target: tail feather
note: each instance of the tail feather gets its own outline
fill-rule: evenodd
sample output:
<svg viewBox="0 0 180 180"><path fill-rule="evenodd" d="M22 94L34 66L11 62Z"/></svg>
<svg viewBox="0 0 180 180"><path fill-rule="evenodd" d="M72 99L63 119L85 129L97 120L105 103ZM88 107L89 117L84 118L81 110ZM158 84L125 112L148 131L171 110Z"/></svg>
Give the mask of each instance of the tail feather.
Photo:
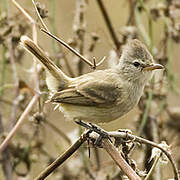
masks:
<svg viewBox="0 0 180 180"><path fill-rule="evenodd" d="M35 56L36 56L39 61L44 65L47 72L48 72L47 75L46 81L49 89L55 91L64 89L69 83L70 78L62 72L60 68L55 65L52 61L44 52L39 46L34 43L31 39L26 36L22 36L21 39L21 45L27 50Z"/></svg>

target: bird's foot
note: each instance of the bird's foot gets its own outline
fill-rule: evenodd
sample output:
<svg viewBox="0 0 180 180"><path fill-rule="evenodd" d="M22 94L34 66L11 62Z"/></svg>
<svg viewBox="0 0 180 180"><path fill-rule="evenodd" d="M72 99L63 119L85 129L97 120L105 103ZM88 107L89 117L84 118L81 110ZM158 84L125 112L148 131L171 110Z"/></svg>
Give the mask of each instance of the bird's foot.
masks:
<svg viewBox="0 0 180 180"><path fill-rule="evenodd" d="M98 126L94 124L90 123L87 123L81 120L76 120L75 122L79 125L84 127L88 129L92 132L94 131L95 132L98 134L99 134L99 136L94 143L95 145L100 146L102 139L105 138L109 139L112 144L112 141L108 133L104 130Z"/></svg>
<svg viewBox="0 0 180 180"><path fill-rule="evenodd" d="M132 132L132 131L128 129L118 129L118 132L122 132L126 133L126 138L125 136L124 141L129 142L132 140L126 140L128 139L128 135L133 133Z"/></svg>

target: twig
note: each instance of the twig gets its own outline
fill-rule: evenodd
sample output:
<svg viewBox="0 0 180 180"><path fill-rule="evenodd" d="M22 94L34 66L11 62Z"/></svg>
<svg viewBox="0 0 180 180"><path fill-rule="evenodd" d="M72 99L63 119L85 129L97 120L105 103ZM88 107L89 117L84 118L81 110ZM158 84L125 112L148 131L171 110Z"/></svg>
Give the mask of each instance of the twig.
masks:
<svg viewBox="0 0 180 180"><path fill-rule="evenodd" d="M140 178L135 172L128 164L124 158L122 156L117 150L113 144L112 145L112 141L109 136L108 132L105 131L97 126L90 123L91 124L86 123L82 121L77 121L75 122L79 125L87 128L92 132L94 131L94 133L92 133L89 135L90 138L94 140L95 138L95 144L99 144L98 141L98 140L101 141L102 139L102 146L108 153L116 163L128 177L132 180L140 180Z"/></svg>
<svg viewBox="0 0 180 180"><path fill-rule="evenodd" d="M21 126L29 113L33 107L34 105L37 101L39 97L39 94L35 94L34 97L33 97L24 111L21 115L17 122L13 128L9 133L5 139L0 146L0 152L2 152L9 143L10 141L17 131Z"/></svg>
<svg viewBox="0 0 180 180"><path fill-rule="evenodd" d="M133 25L134 27L135 23L135 8L137 1L129 0L128 0L129 10L130 11L128 19L126 25L127 23L127 27L129 25Z"/></svg>
<svg viewBox="0 0 180 180"><path fill-rule="evenodd" d="M7 50L4 44L2 47L2 65L1 76L1 80L0 84L1 82L0 86L1 86L0 89L0 98L3 96L4 92L4 88L2 88L1 87L3 87L5 82L6 77L6 73L7 67L6 69L7 65L6 56L5 57L6 51Z"/></svg>
<svg viewBox="0 0 180 180"><path fill-rule="evenodd" d="M52 15L51 13L52 19L51 23L52 33L55 34L56 34L56 27L55 23L56 13L55 14L56 7L55 2L56 4L56 0L51 0L51 9ZM54 39L52 39L52 45L54 53L56 53L57 55L58 50L56 45ZM58 65L58 60L57 63Z"/></svg>
<svg viewBox="0 0 180 180"><path fill-rule="evenodd" d="M78 49L79 47L79 52L82 56L84 53L84 42L86 30L85 32L86 25L85 16L86 5L87 5L85 0L76 0L76 7L74 20L73 29L75 33L76 38L79 46ZM77 65L78 75L82 75L83 71L84 64L83 63L80 58Z"/></svg>
<svg viewBox="0 0 180 180"><path fill-rule="evenodd" d="M34 19L20 6L16 1L17 0L11 0L14 5L23 13L21 14L24 14L27 19L33 24L35 24L36 23Z"/></svg>
<svg viewBox="0 0 180 180"><path fill-rule="evenodd" d="M42 19L39 13L36 5L34 0L32 0L32 2L34 6L35 10L37 14L41 24L46 31L49 31L46 25Z"/></svg>
<svg viewBox="0 0 180 180"><path fill-rule="evenodd" d="M74 49L67 44L62 40L58 38L49 32L43 29L40 30L47 34L51 37L58 41L60 43L67 48L72 52L75 54L82 60L86 63L93 69L95 69L97 66L98 65L94 66L94 63L92 63L87 59L84 57ZM104 58L103 59L104 61Z"/></svg>
<svg viewBox="0 0 180 180"><path fill-rule="evenodd" d="M127 176L132 180L141 180L141 179L129 165L122 156L120 152L118 151L117 150L113 144L107 139L103 139L102 141L102 145L103 147L116 163Z"/></svg>
<svg viewBox="0 0 180 180"><path fill-rule="evenodd" d="M154 169L155 171L155 167L156 168L160 158L162 154L161 152L161 155L155 158L155 160L152 166L144 180L148 180L151 176ZM158 179L160 179L159 177Z"/></svg>
<svg viewBox="0 0 180 180"><path fill-rule="evenodd" d="M74 144L70 146L70 148L61 155L51 164L43 171L34 179L36 180L43 180L49 175L59 166L73 154L87 139L87 137L89 133L89 131L86 131L86 132L82 134L79 138Z"/></svg>
<svg viewBox="0 0 180 180"><path fill-rule="evenodd" d="M12 38L9 38L8 41L8 50L10 54L10 59L13 75L14 80L15 88L14 86L15 91L15 95L13 96L15 96L13 102L11 116L10 121L9 130L11 130L15 123L17 109L18 107L18 103L17 99L19 91L18 84L19 86L19 80L16 68L14 56L14 53L12 45Z"/></svg>
<svg viewBox="0 0 180 180"><path fill-rule="evenodd" d="M121 43L120 42L118 39L118 38L113 27L107 12L103 3L101 0L97 0L97 2L102 13L106 24L109 31L112 39L115 45L116 49L117 50L119 51Z"/></svg>
<svg viewBox="0 0 180 180"><path fill-rule="evenodd" d="M49 32L50 32L48 29L48 28L41 17L41 16L38 10L34 0L32 0L32 2L34 6L38 17L41 23L41 24L46 31ZM75 77L75 76L69 64L64 52L63 51L61 47L62 46L59 46L60 50L63 55L64 60L68 70L71 77Z"/></svg>
<svg viewBox="0 0 180 180"><path fill-rule="evenodd" d="M176 168L176 164L170 153L164 149L159 145L151 141L145 139L141 137L136 136L128 133L128 134L124 132L119 132L111 131L113 132L108 132L109 136L113 137L126 138L127 140L131 140L135 142L140 142L138 143L150 145L159 149L166 155L171 163L174 173L175 177L176 180L180 180L180 179L177 167Z"/></svg>
<svg viewBox="0 0 180 180"><path fill-rule="evenodd" d="M13 175L12 170L11 155L10 150L9 152L9 147L6 147L4 151L2 153L2 167L4 174L4 175L6 178L6 180L12 180L12 173ZM0 113L0 134L2 135L4 131L3 123L2 122L2 117Z"/></svg>
<svg viewBox="0 0 180 180"><path fill-rule="evenodd" d="M146 130L144 131L148 130L149 131L145 133L148 135L149 133L152 138L153 143L154 142L157 143L161 142L160 141L158 130L158 127L157 118L150 116L148 117L148 121L146 125ZM161 177L161 168L159 164L159 163L156 164L156 166L154 161L153 165L155 170L153 174L152 174L154 179L159 180L163 179ZM146 160L148 161L150 157L149 155L148 155ZM152 149L151 147L150 153L151 155ZM153 167L149 170L151 171L152 168L153 171ZM152 139L147 138L147 139L151 140ZM154 160L158 162L158 160L156 160L158 159ZM150 127L150 131L149 129Z"/></svg>
<svg viewBox="0 0 180 180"><path fill-rule="evenodd" d="M101 169L100 158L99 149L95 147L94 149L95 159L96 163L97 171Z"/></svg>
<svg viewBox="0 0 180 180"><path fill-rule="evenodd" d="M153 92L151 91L149 92L148 93L148 98L146 103L145 110L143 114L143 115L140 126L138 130L138 135L140 136L141 135L146 124L147 120L151 105L153 96Z"/></svg>
<svg viewBox="0 0 180 180"><path fill-rule="evenodd" d="M144 40L145 43L148 47L150 44L150 39L145 29L140 17L140 13L136 4L135 11L135 19L137 26L137 27L139 31L140 36L141 35Z"/></svg>

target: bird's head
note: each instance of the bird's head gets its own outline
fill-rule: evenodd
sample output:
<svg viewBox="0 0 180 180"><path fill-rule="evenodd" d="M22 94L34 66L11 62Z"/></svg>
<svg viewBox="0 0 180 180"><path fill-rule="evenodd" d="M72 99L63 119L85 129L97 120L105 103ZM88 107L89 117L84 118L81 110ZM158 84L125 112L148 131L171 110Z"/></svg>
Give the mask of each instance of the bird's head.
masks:
<svg viewBox="0 0 180 180"><path fill-rule="evenodd" d="M148 80L150 80L152 76L154 70L158 69L162 69L164 68L163 66L159 64L155 64L153 58L151 54L146 47L142 42L136 39L132 40L131 39L128 43L123 49L122 55L119 62L119 66L118 66L123 74L124 78L129 81L133 81L138 82L144 84L146 84Z"/></svg>

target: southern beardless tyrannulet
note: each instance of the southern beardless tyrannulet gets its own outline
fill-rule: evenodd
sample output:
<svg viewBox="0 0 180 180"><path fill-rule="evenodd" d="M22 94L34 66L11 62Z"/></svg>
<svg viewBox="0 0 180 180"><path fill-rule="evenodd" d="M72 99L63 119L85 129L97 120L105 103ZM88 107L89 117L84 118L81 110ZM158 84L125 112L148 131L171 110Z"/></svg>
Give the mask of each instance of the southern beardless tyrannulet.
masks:
<svg viewBox="0 0 180 180"><path fill-rule="evenodd" d="M49 101L58 105L61 112L69 119L78 120L82 120L95 123L103 123L112 121L122 116L131 110L138 102L143 93L144 87L151 78L154 70L159 69L163 69L163 66L159 64L155 64L152 56L144 44L137 39L129 41L127 45L123 48L122 54L117 65L117 66L104 70L98 70L73 78L71 78L64 74L61 69L54 64L50 58L46 55L42 49L26 36L21 36L21 42L22 46L36 56L39 61L43 64L47 72L46 81L48 88L50 91L50 96Z"/></svg>

